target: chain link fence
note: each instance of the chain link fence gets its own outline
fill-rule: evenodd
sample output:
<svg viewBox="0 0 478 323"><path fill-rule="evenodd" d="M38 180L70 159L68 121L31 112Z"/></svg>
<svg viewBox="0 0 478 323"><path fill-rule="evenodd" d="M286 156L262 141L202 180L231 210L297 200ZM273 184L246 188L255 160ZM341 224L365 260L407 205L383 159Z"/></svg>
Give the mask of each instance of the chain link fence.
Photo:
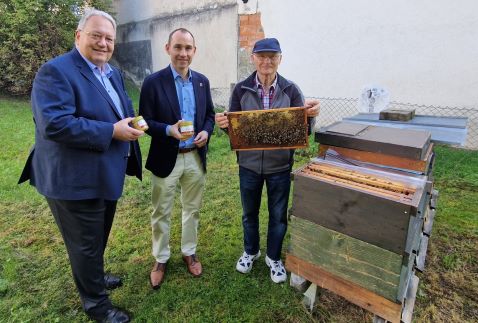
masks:
<svg viewBox="0 0 478 323"><path fill-rule="evenodd" d="M386 109L410 110L415 109L415 115L441 116L454 117L467 117L467 135L464 148L478 150L478 108L467 108L429 105L421 105L408 103L394 102L390 102ZM351 117L359 113L359 103L357 98L341 98L319 97L308 97L311 98L316 98L320 100L320 113L315 122L314 129L317 130L321 127L326 126L343 119L347 117ZM216 88L211 89L215 106L217 111L222 111L228 107L231 88Z"/></svg>
<svg viewBox="0 0 478 323"><path fill-rule="evenodd" d="M468 149L478 149L478 109L442 106L426 105L421 105L408 103L390 102L386 109L411 110L415 109L415 115L441 116L452 117L467 117L467 135L464 147ZM322 127L341 120L346 117L350 117L360 113L358 99L348 98L333 98L317 97L321 103L321 108L319 116L316 121L315 129Z"/></svg>
<svg viewBox="0 0 478 323"><path fill-rule="evenodd" d="M228 108L230 95L232 93L232 89L226 88L211 88L211 92L212 98L217 112L218 111L223 111L227 109Z"/></svg>

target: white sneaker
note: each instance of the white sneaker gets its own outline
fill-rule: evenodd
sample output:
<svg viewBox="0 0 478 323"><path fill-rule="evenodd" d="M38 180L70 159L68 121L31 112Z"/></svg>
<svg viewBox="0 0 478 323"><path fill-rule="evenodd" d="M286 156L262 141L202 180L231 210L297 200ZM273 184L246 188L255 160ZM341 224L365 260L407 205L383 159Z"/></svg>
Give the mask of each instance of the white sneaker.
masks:
<svg viewBox="0 0 478 323"><path fill-rule="evenodd" d="M244 250L242 257L241 256L237 262L236 266L236 270L242 273L248 273L251 271L252 267L254 261L259 258L261 254L259 249L258 254L252 255L247 254Z"/></svg>
<svg viewBox="0 0 478 323"><path fill-rule="evenodd" d="M281 283L286 281L287 277L286 271L284 266L281 260L275 261L271 260L266 254L265 261L267 265L270 269L270 276L272 281L276 283Z"/></svg>

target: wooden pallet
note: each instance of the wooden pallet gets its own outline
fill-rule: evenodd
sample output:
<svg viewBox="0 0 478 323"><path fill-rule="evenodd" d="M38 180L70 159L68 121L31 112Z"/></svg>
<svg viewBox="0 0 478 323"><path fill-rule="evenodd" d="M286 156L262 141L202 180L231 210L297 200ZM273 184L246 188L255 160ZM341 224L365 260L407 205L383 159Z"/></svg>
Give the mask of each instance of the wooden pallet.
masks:
<svg viewBox="0 0 478 323"><path fill-rule="evenodd" d="M312 283L304 294L305 296L304 303L311 311L316 300L317 291L317 287L326 289L344 298L350 302L374 314L374 322L397 322L410 323L412 316L419 279L414 274L407 287L406 294L403 302L393 302L369 290L342 278L328 272L319 266L306 262L295 256L287 254L285 266L292 274L300 277Z"/></svg>

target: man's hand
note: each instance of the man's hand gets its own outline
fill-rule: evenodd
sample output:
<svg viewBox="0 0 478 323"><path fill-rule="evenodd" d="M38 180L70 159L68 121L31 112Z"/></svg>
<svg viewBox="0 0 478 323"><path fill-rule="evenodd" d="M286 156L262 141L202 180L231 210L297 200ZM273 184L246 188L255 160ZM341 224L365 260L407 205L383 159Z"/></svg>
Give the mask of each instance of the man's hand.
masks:
<svg viewBox="0 0 478 323"><path fill-rule="evenodd" d="M194 138L194 142L193 143L199 148L204 146L205 145L206 145L208 138L208 132L204 130L203 130Z"/></svg>
<svg viewBox="0 0 478 323"><path fill-rule="evenodd" d="M227 118L226 113L216 113L215 116L215 122L221 129L228 128L229 123Z"/></svg>
<svg viewBox="0 0 478 323"><path fill-rule="evenodd" d="M170 126L169 131L169 136L171 136L181 141L182 140L184 140L184 138L181 133L180 130L180 124L181 120L180 120L175 124Z"/></svg>
<svg viewBox="0 0 478 323"><path fill-rule="evenodd" d="M175 124L170 126L169 131L169 136L171 136L181 141L185 141L192 137L193 135L194 134L188 135L184 135L184 134L180 132L180 125L182 120L180 120Z"/></svg>
<svg viewBox="0 0 478 323"><path fill-rule="evenodd" d="M114 122L113 138L122 141L134 141L136 140L140 137L144 135L144 131L138 130L133 128L129 126L129 123L135 118L129 117L121 120L115 123Z"/></svg>
<svg viewBox="0 0 478 323"><path fill-rule="evenodd" d="M320 109L320 101L317 99L306 99L305 101L305 105L304 105L306 109L307 117L314 117L318 116Z"/></svg>

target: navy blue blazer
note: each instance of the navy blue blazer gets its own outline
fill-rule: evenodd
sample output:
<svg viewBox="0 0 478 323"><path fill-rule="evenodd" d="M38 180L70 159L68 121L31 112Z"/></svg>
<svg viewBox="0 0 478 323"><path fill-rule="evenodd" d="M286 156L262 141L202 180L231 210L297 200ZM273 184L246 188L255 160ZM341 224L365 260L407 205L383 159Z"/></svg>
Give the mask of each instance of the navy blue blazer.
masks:
<svg viewBox="0 0 478 323"><path fill-rule="evenodd" d="M35 144L30 154L19 182L28 180L44 196L55 199L76 200L99 198L110 200L118 200L122 193L125 174L135 175L141 180L141 153L137 142L130 143L113 139L113 124L121 119L110 97L77 50L77 49L48 61L39 69L34 80L31 98L32 109L35 125ZM125 90L123 79L119 71L113 67L113 74L110 80L118 94L123 106L125 116L134 116L133 105Z"/></svg>
<svg viewBox="0 0 478 323"><path fill-rule="evenodd" d="M146 133L151 136L151 143L145 167L155 175L164 178L168 176L172 171L175 165L179 147L179 141L173 137L166 135L166 126L176 124L181 118L180 107L175 84L170 66L161 70L148 76L143 83L140 95L139 112L147 122L149 127ZM214 108L211 95L209 81L204 75L191 70L196 106L196 113L194 123L195 135L204 130L209 133L208 143L214 128ZM206 155L209 144L198 149L204 170L206 171Z"/></svg>

